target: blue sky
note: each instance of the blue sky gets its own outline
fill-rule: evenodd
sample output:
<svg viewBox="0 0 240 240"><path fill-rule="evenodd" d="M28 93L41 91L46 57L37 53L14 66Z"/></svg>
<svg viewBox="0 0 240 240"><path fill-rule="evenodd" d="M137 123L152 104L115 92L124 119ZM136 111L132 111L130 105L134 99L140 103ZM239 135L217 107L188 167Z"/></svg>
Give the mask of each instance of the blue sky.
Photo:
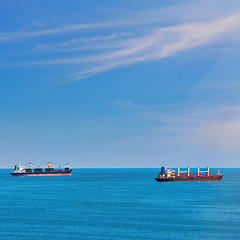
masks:
<svg viewBox="0 0 240 240"><path fill-rule="evenodd" d="M0 149L0 167L11 167L20 160L22 162L45 163L49 161L61 164L68 162L74 167L159 167L164 163L173 166L181 166L240 167L240 83L239 79L240 73L239 63L240 57L240 1L211 0L193 1L160 0L104 1L71 1L22 0L2 0L0 11Z"/></svg>

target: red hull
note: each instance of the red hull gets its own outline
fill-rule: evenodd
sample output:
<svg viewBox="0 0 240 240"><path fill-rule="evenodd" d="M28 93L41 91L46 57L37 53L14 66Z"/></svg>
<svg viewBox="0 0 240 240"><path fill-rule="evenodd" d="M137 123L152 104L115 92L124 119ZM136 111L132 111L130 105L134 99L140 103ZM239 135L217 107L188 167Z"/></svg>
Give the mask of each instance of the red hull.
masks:
<svg viewBox="0 0 240 240"><path fill-rule="evenodd" d="M161 182L182 182L199 181L220 181L223 177L223 175L212 175L210 176L183 176L185 177L179 176L180 177L176 176L175 178L155 178L156 181Z"/></svg>

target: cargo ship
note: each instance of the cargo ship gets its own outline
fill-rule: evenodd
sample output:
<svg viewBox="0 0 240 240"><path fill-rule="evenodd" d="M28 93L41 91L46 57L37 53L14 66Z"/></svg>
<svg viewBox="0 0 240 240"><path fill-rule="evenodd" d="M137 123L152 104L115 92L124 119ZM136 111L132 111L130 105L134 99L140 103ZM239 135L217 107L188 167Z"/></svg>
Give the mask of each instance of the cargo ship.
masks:
<svg viewBox="0 0 240 240"><path fill-rule="evenodd" d="M178 167L177 169L177 173L174 172L176 171L171 169L166 167L161 167L161 171L160 169L158 176L154 179L158 182L181 182L200 181L219 181L224 177L222 176L224 175L220 174L220 170L218 170L218 174L211 174L209 168L208 166L206 170L200 170L199 166L198 168L197 166L197 173L190 173L190 169L191 168L187 167L187 170L180 170L182 169Z"/></svg>
<svg viewBox="0 0 240 240"><path fill-rule="evenodd" d="M22 177L33 176L71 176L72 169L70 169L69 163L65 164L67 165L62 167L60 165L58 169L55 169L53 168L51 163L49 161L46 168L44 168L39 166L35 167L33 167L32 163L29 163L27 167L23 166L22 167L20 162L19 165L15 165L15 166L14 170L10 173L12 176Z"/></svg>

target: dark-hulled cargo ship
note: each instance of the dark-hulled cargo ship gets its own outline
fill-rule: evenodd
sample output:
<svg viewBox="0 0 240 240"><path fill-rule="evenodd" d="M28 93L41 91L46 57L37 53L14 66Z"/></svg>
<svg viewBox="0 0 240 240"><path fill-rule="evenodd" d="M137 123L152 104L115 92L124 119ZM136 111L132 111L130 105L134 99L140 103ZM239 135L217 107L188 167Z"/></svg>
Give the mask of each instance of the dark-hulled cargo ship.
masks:
<svg viewBox="0 0 240 240"><path fill-rule="evenodd" d="M190 169L188 166L187 170L181 170L178 166L177 171L176 175L175 173L175 170L165 167L161 167L161 171L160 169L158 176L154 179L158 182L181 182L200 181L220 181L223 177L223 176L218 169L218 174L211 174L209 170L209 167L207 167L207 170L200 170L199 166L198 168L197 166L197 172L196 174L190 173Z"/></svg>
<svg viewBox="0 0 240 240"><path fill-rule="evenodd" d="M71 175L72 170L67 162L66 166L61 167L60 165L58 169L54 169L51 165L50 161L45 169L39 166L34 168L33 167L32 163L29 163L27 167L23 166L19 163L19 165L15 165L15 166L14 170L10 173L12 176L22 177L33 176L71 176Z"/></svg>

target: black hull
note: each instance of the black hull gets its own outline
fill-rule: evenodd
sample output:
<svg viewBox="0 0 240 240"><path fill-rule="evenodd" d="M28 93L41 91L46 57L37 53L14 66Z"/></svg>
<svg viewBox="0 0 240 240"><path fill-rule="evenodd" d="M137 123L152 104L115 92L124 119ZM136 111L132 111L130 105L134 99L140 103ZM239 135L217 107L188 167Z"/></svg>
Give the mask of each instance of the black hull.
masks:
<svg viewBox="0 0 240 240"><path fill-rule="evenodd" d="M10 174L13 176L19 177L36 176L71 176L71 172L72 170L67 171L55 170L56 171L48 172L34 172L26 173L28 172L22 173L17 173L11 172Z"/></svg>

